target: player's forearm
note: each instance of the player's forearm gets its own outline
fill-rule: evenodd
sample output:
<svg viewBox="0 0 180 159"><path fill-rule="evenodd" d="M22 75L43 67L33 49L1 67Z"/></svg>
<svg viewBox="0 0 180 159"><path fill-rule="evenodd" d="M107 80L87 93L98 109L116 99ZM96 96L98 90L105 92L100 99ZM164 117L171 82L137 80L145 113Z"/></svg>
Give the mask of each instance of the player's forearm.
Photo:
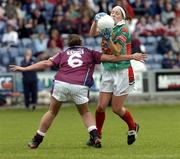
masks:
<svg viewBox="0 0 180 159"><path fill-rule="evenodd" d="M91 26L89 34L91 36L97 36L98 34L97 29L97 25L95 21L94 21Z"/></svg>
<svg viewBox="0 0 180 159"><path fill-rule="evenodd" d="M52 62L48 60L43 60L45 61L41 61L39 62L26 67L24 67L23 71L28 71L37 70L41 70L52 66Z"/></svg>
<svg viewBox="0 0 180 159"><path fill-rule="evenodd" d="M101 59L101 61L114 62L122 61L126 61L134 59L135 58L131 55L116 55L118 56L114 55L110 55L102 54Z"/></svg>
<svg viewBox="0 0 180 159"><path fill-rule="evenodd" d="M111 61L113 62L124 61L128 61L134 59L133 55L115 55L115 58Z"/></svg>

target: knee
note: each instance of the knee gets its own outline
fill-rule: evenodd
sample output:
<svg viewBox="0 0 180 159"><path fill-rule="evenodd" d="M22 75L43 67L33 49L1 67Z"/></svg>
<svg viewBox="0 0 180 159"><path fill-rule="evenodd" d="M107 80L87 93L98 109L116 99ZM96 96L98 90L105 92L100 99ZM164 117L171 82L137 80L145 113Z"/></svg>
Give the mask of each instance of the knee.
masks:
<svg viewBox="0 0 180 159"><path fill-rule="evenodd" d="M98 105L97 109L95 110L98 112L104 112L106 107L103 105Z"/></svg>
<svg viewBox="0 0 180 159"><path fill-rule="evenodd" d="M90 111L88 110L81 110L83 111L79 111L79 114L82 116L88 113L90 113Z"/></svg>
<svg viewBox="0 0 180 159"><path fill-rule="evenodd" d="M124 110L122 106L118 106L117 108L117 106L113 106L112 109L113 113L114 113L121 116L123 114Z"/></svg>
<svg viewBox="0 0 180 159"><path fill-rule="evenodd" d="M49 112L51 115L51 116L55 117L58 113L58 111L56 110L49 110Z"/></svg>

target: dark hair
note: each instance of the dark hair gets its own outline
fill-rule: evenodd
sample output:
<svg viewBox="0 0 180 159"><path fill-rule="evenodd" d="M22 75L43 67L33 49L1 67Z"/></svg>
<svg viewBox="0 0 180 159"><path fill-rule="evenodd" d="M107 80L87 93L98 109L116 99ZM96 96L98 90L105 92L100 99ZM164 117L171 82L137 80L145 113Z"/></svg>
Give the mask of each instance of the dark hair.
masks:
<svg viewBox="0 0 180 159"><path fill-rule="evenodd" d="M68 37L68 45L69 47L76 46L81 46L82 45L82 41L79 35L75 34L70 34Z"/></svg>
<svg viewBox="0 0 180 159"><path fill-rule="evenodd" d="M121 6L124 10L126 15L126 18L124 19L128 20L132 20L132 18L128 12L126 8Z"/></svg>

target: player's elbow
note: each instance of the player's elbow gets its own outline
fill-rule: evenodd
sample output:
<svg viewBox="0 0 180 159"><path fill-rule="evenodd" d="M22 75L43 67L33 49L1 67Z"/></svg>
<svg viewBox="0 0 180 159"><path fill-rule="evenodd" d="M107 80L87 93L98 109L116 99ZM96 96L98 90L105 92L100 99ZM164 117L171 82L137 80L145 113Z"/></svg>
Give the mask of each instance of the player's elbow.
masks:
<svg viewBox="0 0 180 159"><path fill-rule="evenodd" d="M43 63L45 67L51 67L53 65L52 61L48 60L45 60Z"/></svg>
<svg viewBox="0 0 180 159"><path fill-rule="evenodd" d="M89 34L90 37L93 37L98 35L99 34L95 31L96 32L90 31Z"/></svg>

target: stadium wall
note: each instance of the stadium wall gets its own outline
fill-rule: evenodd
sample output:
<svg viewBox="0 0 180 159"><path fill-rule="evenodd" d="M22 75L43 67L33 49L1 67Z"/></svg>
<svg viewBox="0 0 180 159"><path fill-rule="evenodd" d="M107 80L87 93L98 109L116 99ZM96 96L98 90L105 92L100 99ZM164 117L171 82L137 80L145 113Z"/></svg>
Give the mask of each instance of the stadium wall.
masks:
<svg viewBox="0 0 180 159"><path fill-rule="evenodd" d="M162 69L164 70L146 71L144 72L140 71L136 71L135 74L135 78L136 82L135 85L135 89L130 95L130 99L129 97L128 102L134 102L132 103L139 102L137 103L144 102L151 102L155 101L164 102L171 101L180 103L180 71L178 70L166 70ZM0 75L0 95L2 95L6 97L8 101L8 104L15 105L22 103L23 97L22 93L23 93L22 83L21 78L21 73L4 73ZM47 104L49 103L50 93L53 82L53 78L55 74L55 72L38 72L38 98L39 96L38 103L41 104ZM95 101L97 100L100 83L101 76L99 72L95 72L94 75L94 80L95 82L93 86L90 91L90 99L91 101Z"/></svg>

